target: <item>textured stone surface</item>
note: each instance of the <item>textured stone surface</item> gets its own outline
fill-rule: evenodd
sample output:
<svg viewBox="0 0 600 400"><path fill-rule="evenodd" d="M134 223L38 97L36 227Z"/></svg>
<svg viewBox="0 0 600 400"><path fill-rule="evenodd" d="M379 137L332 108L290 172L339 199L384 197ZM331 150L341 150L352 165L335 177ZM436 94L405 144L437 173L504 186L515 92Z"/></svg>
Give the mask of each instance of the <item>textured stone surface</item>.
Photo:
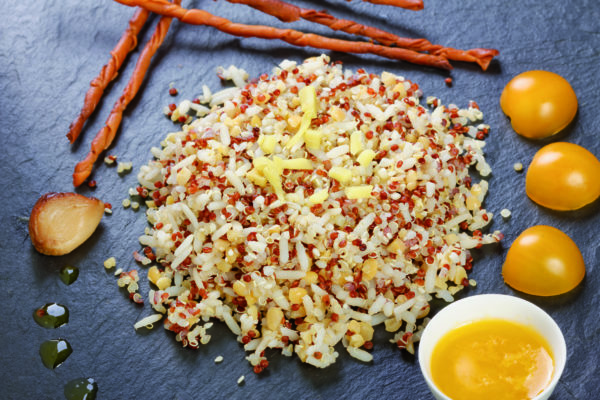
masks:
<svg viewBox="0 0 600 400"><path fill-rule="evenodd" d="M138 248L137 238L146 225L143 211L134 212L119 207L129 187L136 185L135 172L119 178L115 169L99 163L94 175L99 187L93 191L85 186L77 191L113 203L114 215L105 217L94 237L70 255L54 258L38 255L29 243L26 219L35 200L47 191L71 191L71 170L85 153L133 68L137 52L127 60L119 80L113 83L78 143L71 148L64 135L80 107L85 92L121 34L133 11L110 1L4 0L0 39L0 118L2 198L0 301L4 308L0 332L0 366L1 398L60 399L65 382L81 376L92 376L99 384L99 399L286 398L384 398L431 399L414 358L395 349L385 332L377 332L373 363L364 365L352 359L342 350L338 364L322 371L275 354L268 372L261 376L254 375L233 335L217 323L211 344L196 351L181 348L163 328L137 334L131 325L150 310L135 306L117 289L116 278L102 268L102 260L114 255L120 268L136 267L131 253ZM548 311L562 328L568 344L568 364L553 399L591 399L598 395L598 342L600 338L598 283L600 224L598 203L583 213L557 213L535 206L524 194L524 175L513 172L513 162L528 164L540 144L517 137L497 104L503 85L514 75L529 69L549 69L569 79L581 102L578 117L562 140L578 143L600 156L599 117L597 109L600 5L597 1L473 0L458 2L426 0L426 10L413 12L359 2L305 0L297 3L369 22L401 34L426 37L434 42L461 47L496 47L502 54L486 74L471 65L456 64L452 89L443 84L447 73L372 57L331 54L351 68L363 67L379 74L384 68L419 82L426 95L436 95L445 102L465 106L470 98L478 102L492 128L486 151L494 171L486 207L495 213L508 206L514 214L510 220L495 219L491 228L505 232L504 244L478 254L473 274L480 284L468 293L507 293L523 297L503 284L499 270L508 245L528 226L543 223L560 227L577 242L587 263L587 277L574 293L554 299L525 297ZM216 90L221 85L213 70L219 65L237 64L254 76L267 72L283 57L298 60L320 53L312 49L297 49L282 43L230 37L208 28L184 26L176 22L154 60L140 94L127 111L119 135L109 152L139 168L150 158L149 150L169 131L177 129L161 113L164 106L174 100L167 93L170 81L181 91L178 100L199 95L203 83ZM33 310L49 301L67 305L71 313L69 324L53 331L39 328L30 317ZM67 338L75 351L55 372L44 368L37 353L40 342L57 338ZM194 5L246 23L281 23L241 6L221 2L195 1ZM59 281L58 270L67 263L80 267L80 278L68 288ZM246 383L239 387L235 380L244 373ZM217 354L225 357L221 365L212 363ZM142 41L148 38L152 29L145 29ZM298 28L307 29L307 23L296 23ZM315 32L328 32L318 26Z"/></svg>

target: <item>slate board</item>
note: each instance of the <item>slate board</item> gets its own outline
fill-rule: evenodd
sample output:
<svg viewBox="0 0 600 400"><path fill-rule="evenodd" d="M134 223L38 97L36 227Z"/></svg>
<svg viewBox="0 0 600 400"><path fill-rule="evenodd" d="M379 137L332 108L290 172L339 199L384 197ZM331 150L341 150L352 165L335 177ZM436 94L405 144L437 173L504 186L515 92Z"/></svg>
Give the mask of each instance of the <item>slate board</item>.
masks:
<svg viewBox="0 0 600 400"><path fill-rule="evenodd" d="M119 178L114 168L99 164L93 176L99 183L95 191L84 186L76 191L113 203L115 214L104 218L98 230L88 242L68 256L52 258L40 255L30 246L26 219L38 196L49 191L72 191L71 170L85 153L133 69L138 50L128 59L119 79L112 84L77 145L71 147L64 136L80 106L91 79L97 74L133 12L110 1L4 0L0 37L0 109L2 204L0 303L4 306L0 327L0 399L61 399L65 382L83 375L95 378L99 385L98 399L148 398L153 399L232 398L259 399L392 398L431 399L415 359L388 343L389 335L377 330L373 362L365 365L350 358L341 348L338 364L322 371L279 355L272 356L270 369L260 377L253 374L240 345L222 324L216 324L211 344L196 351L182 348L164 329L136 333L131 325L151 310L133 305L116 286L116 278L102 268L102 261L113 255L125 270L136 266L131 255L146 224L143 211L133 212L119 207L129 188L136 185L135 172ZM477 101L492 128L485 151L494 171L485 207L496 214L507 206L514 214L509 221L496 217L490 229L499 229L507 236L502 244L478 253L472 276L480 283L465 294L502 293L528 298L551 314L563 330L568 346L568 365L552 399L592 399L599 393L598 343L600 339L598 281L600 216L597 204L582 213L556 213L534 205L524 194L524 174L516 174L511 165L517 161L527 165L541 144L522 139L513 132L498 103L502 88L513 75L532 69L548 69L563 75L573 86L581 103L577 117L562 139L577 143L600 156L598 94L599 85L600 5L596 0L562 1L469 0L458 2L426 0L426 9L419 13L359 2L305 0L296 4L320 9L325 7L340 17L354 18L407 36L426 37L431 41L460 48L479 47L499 48L501 55L486 74L474 66L457 63L452 74L375 57L330 54L350 68L362 67L377 74L386 69L418 82L425 93L465 107L470 99ZM176 21L153 62L140 94L127 111L118 138L109 152L140 167L150 159L149 149L176 127L161 114L164 106L174 100L167 93L172 81L181 93L176 100L198 96L204 83L216 91L221 85L214 68L233 64L245 68L253 77L268 71L283 58L298 60L319 54L319 50L294 48L283 43L230 37L208 28L186 26ZM538 223L559 227L577 242L588 266L585 281L573 294L551 299L535 298L516 293L502 283L500 271L507 247L522 230ZM245 7L220 1L196 1L193 5L240 22L282 24ZM34 324L31 311L47 302L58 302L70 308L70 324L51 331ZM44 339L66 338L75 350L68 360L52 372L43 366L37 352ZM58 280L58 270L67 263L80 267L80 278L68 288ZM451 89L443 81L448 75L455 80ZM236 379L245 374L246 384L237 386ZM217 355L225 357L221 365L212 363ZM309 29L308 23L295 23L296 28ZM145 29L141 43L149 37L151 29ZM328 33L325 28L312 27L315 32Z"/></svg>

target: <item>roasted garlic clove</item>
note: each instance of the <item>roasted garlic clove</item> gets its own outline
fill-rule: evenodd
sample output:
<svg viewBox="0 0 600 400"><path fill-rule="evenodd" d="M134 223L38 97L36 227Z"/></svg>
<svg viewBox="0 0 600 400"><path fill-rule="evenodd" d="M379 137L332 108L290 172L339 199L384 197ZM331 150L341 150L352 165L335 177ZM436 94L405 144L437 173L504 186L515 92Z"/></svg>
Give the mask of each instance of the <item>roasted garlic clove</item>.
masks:
<svg viewBox="0 0 600 400"><path fill-rule="evenodd" d="M74 193L59 193L51 192L44 195L37 201L32 210L29 222L29 233L33 245L40 253L48 255L63 255L69 253L86 241L96 229L104 213L104 203L96 198L90 198Z"/></svg>

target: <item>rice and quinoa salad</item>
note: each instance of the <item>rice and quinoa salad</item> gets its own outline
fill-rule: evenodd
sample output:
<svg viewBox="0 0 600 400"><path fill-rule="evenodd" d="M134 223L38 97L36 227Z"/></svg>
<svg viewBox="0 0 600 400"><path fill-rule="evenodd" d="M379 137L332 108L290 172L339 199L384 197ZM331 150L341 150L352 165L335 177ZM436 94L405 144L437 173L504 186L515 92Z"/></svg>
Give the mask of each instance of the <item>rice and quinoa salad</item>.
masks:
<svg viewBox="0 0 600 400"><path fill-rule="evenodd" d="M159 148L151 149L155 159L140 169L136 193L147 198L149 225L139 242L146 247L142 260L159 264L149 269L147 278L158 288L149 292L149 301L158 314L142 319L136 327L158 321L165 314L164 327L176 333L176 339L192 349L209 342L212 317L225 322L249 354L247 359L258 373L268 366L264 350L277 347L286 357L296 353L302 361L321 368L331 365L338 356L335 346L341 342L353 358L370 362L374 326L383 325L398 346L413 353L429 311L429 302L435 297L451 302L458 291L476 283L466 275L473 265L469 250L502 240L502 233L482 234L481 229L489 223L493 215L480 207L489 186L485 180L473 184L468 169L473 166L483 178L491 173L482 153L488 125L473 125L483 117L475 102L466 109L441 105L437 98L428 98L426 107L420 104L421 91L415 83L385 71L380 75L348 71L324 55L301 63L285 60L268 75L247 84L236 68L220 71L239 86L205 98L212 109L187 101L168 111L171 118L185 122L181 132L170 133ZM202 117L195 119L187 114L194 109Z"/></svg>

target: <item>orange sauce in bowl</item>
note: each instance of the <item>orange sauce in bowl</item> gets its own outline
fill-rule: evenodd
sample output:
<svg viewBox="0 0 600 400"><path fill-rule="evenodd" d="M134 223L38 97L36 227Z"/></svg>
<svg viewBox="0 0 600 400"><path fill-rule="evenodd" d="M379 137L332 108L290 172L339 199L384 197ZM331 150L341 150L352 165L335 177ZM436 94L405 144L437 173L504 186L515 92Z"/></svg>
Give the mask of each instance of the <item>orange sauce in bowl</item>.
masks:
<svg viewBox="0 0 600 400"><path fill-rule="evenodd" d="M431 360L431 373L433 382L446 395L454 400L500 400L531 399L541 393L549 384L553 376L554 362L549 345L540 333L529 327L515 322L499 319L483 319L462 325L444 335L433 349Z"/></svg>

